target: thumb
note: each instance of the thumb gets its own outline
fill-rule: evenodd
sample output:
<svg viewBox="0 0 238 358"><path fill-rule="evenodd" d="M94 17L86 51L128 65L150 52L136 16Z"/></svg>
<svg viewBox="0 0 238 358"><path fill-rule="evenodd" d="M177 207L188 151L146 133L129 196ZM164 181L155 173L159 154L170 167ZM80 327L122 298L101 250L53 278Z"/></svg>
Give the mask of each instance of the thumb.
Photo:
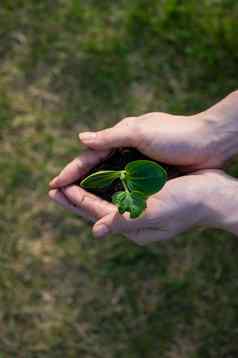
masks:
<svg viewBox="0 0 238 358"><path fill-rule="evenodd" d="M119 234L131 232L141 228L144 224L144 220L140 218L136 219L129 219L126 214L122 215L117 211L114 212L109 214L105 216L99 220L95 223L92 230L95 237L98 238L102 238L107 236L110 234Z"/></svg>
<svg viewBox="0 0 238 358"><path fill-rule="evenodd" d="M79 136L81 142L90 148L96 150L104 150L116 148L121 147L125 147L129 146L136 147L136 136L135 129L133 124L133 120L131 119L126 123L124 119L120 124L110 128L96 132L88 132L80 133Z"/></svg>

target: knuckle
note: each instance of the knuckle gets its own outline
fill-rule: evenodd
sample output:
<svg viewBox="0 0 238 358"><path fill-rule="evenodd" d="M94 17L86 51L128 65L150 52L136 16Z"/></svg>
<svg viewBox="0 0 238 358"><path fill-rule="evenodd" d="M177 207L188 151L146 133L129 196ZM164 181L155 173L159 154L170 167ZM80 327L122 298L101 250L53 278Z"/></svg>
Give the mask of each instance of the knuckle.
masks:
<svg viewBox="0 0 238 358"><path fill-rule="evenodd" d="M127 132L130 140L133 144L135 146L137 146L138 143L141 139L141 132L142 134L141 128L140 121L138 121L138 117L125 117L122 122L125 127L127 128Z"/></svg>
<svg viewBox="0 0 238 358"><path fill-rule="evenodd" d="M82 158L80 157L78 157L74 159L74 162L78 170L81 170L83 165L82 160Z"/></svg>
<svg viewBox="0 0 238 358"><path fill-rule="evenodd" d="M164 115L166 114L162 112L147 112L149 113L144 114L139 117L141 119L147 120L152 119L158 119Z"/></svg>
<svg viewBox="0 0 238 358"><path fill-rule="evenodd" d="M134 131L136 131L138 127L138 124L137 117L127 117L122 120L121 125L125 128L126 128L128 133L134 133Z"/></svg>
<svg viewBox="0 0 238 358"><path fill-rule="evenodd" d="M128 116L130 117L126 117L120 122L129 127L131 126L134 126L136 122L137 117L133 116Z"/></svg>
<svg viewBox="0 0 238 358"><path fill-rule="evenodd" d="M168 120L174 117L174 116L175 115L164 112L151 112L149 113L148 113L144 115L143 114L143 119L145 120L149 120L157 122L157 121Z"/></svg>
<svg viewBox="0 0 238 358"><path fill-rule="evenodd" d="M84 206L87 199L87 195L86 194L82 194L79 199L78 201L78 205L81 207L83 207Z"/></svg>
<svg viewBox="0 0 238 358"><path fill-rule="evenodd" d="M111 214L114 220L116 220L120 215L119 211L117 207L117 205L116 207L113 203L111 209Z"/></svg>

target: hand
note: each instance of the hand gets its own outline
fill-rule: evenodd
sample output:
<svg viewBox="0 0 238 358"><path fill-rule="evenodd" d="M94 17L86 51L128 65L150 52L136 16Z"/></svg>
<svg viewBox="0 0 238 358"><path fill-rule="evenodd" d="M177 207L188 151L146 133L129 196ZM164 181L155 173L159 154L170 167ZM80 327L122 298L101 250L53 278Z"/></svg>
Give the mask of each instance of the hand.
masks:
<svg viewBox="0 0 238 358"><path fill-rule="evenodd" d="M83 143L91 149L68 165L63 170L55 179L51 181L50 187L55 190L50 191L51 198L67 208L96 223L93 230L96 236L104 236L102 226L99 231L100 220L107 218L109 231L126 233L129 238L143 242L146 235L151 242L155 238L168 238L187 229L193 224L205 222L204 213L210 207L209 213L206 215L208 227L220 227L237 234L238 232L236 213L238 209L238 203L234 203L234 199L237 188L237 182L231 179L221 180L225 175L220 175L209 180L206 174L201 177L201 173L179 178L168 182L161 192L149 199L147 211L142 218L131 221L125 216L120 216L113 205L103 201L75 186L64 187L72 184L109 155L112 148L127 146L135 147L152 158L169 164L180 165L187 171L210 167L220 167L225 161L238 152L237 118L238 108L238 92L234 92L219 103L205 112L190 117L173 116L168 114L158 113L149 114L136 118L127 118L122 121L112 128L89 135L85 133L80 136ZM195 210L192 215L184 215L189 214L195 204L204 210ZM153 220L153 231L151 226L143 226L148 219L151 225L151 216ZM163 222L170 229L162 230ZM199 194L196 198L192 192L196 193L200 190ZM155 226L156 217L160 226ZM216 205L212 207L213 201L217 200ZM206 181L198 179L206 176ZM225 197L229 198L225 206ZM137 230L135 238L133 231ZM211 170L206 173L215 173ZM225 187L232 188L226 191ZM221 208L219 202L223 202ZM230 185L226 186L227 181Z"/></svg>
<svg viewBox="0 0 238 358"><path fill-rule="evenodd" d="M220 168L226 160L238 152L238 126L237 122L238 114L238 91L232 93L220 102L206 111L192 116L177 116L164 113L150 113L137 117L129 117L124 119L112 128L107 129L97 132L89 132L80 134L81 141L88 147L97 151L107 151L113 148L124 147L133 147L153 159L169 164L181 166L188 171L210 168Z"/></svg>
<svg viewBox="0 0 238 358"><path fill-rule="evenodd" d="M231 221L237 222L231 209L230 199L238 189L236 181L217 170L205 170L189 175L170 180L159 193L150 197L147 202L147 208L142 217L135 219L130 219L127 214L120 215L115 206L85 191L77 186L73 185L60 190L50 190L50 197L61 205L87 219L94 223L93 230L94 235L99 238L104 237L111 233L117 233L122 234L139 245L143 245L160 240L170 239L181 233L186 231L195 225L204 225L210 227L218 227L227 229L231 228ZM230 231L238 230L233 227Z"/></svg>
<svg viewBox="0 0 238 358"><path fill-rule="evenodd" d="M164 113L151 113L138 117L129 117L124 119L112 128L107 129L94 133L80 133L80 140L91 150L75 160L64 168L62 172L50 183L50 188L59 188L71 184L79 178L78 172L82 176L108 156L113 148L124 147L134 147L151 158L169 164L176 165L188 172L201 169L220 168L224 162L238 152L238 91L232 93L223 100L208 110L192 116L176 116Z"/></svg>

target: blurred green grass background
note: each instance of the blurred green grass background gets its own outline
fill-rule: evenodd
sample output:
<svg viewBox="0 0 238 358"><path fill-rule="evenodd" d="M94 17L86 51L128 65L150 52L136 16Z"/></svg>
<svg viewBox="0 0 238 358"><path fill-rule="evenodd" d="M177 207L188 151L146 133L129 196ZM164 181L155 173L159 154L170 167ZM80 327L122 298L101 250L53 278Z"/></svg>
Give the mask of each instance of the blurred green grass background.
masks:
<svg viewBox="0 0 238 358"><path fill-rule="evenodd" d="M55 206L47 197L48 182L66 163L79 154L81 150L77 138L78 131L103 128L116 122L125 116L154 111L188 114L203 110L237 88L238 58L238 2L234 0L135 0L131 1L93 0L1 0L0 7L0 263L0 358L72 357L83 358L208 358L238 358L238 254L237 239L220 231L199 230L191 232L173 241L142 248L117 237L98 242L91 237L89 226L80 219ZM238 166L233 164L231 171L233 175L238 175Z"/></svg>

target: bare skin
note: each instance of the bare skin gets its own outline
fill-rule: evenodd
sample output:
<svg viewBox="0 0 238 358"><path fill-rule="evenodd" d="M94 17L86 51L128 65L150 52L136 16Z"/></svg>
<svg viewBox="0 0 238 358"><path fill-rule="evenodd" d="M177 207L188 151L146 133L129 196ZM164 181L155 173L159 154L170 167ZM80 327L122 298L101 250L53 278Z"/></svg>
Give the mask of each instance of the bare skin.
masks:
<svg viewBox="0 0 238 358"><path fill-rule="evenodd" d="M219 103L206 111L192 116L175 116L163 113L152 113L137 117L125 118L114 127L95 133L80 133L80 139L89 150L69 164L63 170L50 184L51 189L49 194L52 199L66 208L93 222L93 232L96 237L104 237L111 233L121 233L137 243L142 245L151 242L171 238L195 225L202 225L219 228L238 234L238 202L235 198L238 188L238 181L226 175L220 170L214 170L222 167L223 163L238 153L238 92L234 92ZM130 220L127 214L120 215L115 206L95 196L72 184L107 156L113 148L133 146L151 158L170 164L178 165L185 170L193 173L176 179L169 181L159 193L152 196L148 201L148 206L143 216L137 219Z"/></svg>

